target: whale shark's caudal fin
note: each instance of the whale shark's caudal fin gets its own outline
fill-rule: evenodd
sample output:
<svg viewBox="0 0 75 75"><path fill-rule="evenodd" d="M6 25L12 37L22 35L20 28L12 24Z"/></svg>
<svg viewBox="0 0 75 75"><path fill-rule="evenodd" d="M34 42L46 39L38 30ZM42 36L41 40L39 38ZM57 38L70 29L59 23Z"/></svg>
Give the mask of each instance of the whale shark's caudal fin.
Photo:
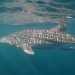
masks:
<svg viewBox="0 0 75 75"><path fill-rule="evenodd" d="M21 44L20 47L21 48L28 54L32 54L33 56L34 53L32 49L30 48L32 47L26 44Z"/></svg>

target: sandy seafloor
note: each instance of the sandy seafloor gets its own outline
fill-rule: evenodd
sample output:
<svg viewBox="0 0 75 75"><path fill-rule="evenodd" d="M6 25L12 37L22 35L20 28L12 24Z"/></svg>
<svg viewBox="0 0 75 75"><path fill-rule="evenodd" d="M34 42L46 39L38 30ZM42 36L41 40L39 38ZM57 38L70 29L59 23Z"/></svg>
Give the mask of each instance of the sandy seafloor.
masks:
<svg viewBox="0 0 75 75"><path fill-rule="evenodd" d="M72 35L75 35L75 1L73 0L10 0L0 0L0 38L1 38L8 35L9 34L22 30L33 29L50 29L58 25L58 23L64 21L61 19L66 19L67 24L67 28L66 32ZM17 47L7 44L0 43L0 75L75 75L75 50L59 50L61 49L55 50L56 49L49 50L45 50L33 49L35 53L34 55L29 55L24 52L21 48Z"/></svg>

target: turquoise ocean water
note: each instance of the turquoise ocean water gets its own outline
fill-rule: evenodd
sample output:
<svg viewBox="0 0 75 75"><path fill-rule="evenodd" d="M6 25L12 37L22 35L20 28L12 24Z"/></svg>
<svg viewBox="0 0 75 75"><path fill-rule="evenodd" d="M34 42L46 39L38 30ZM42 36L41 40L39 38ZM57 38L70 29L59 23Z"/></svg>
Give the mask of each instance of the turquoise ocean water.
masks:
<svg viewBox="0 0 75 75"><path fill-rule="evenodd" d="M7 35L21 30L34 29L50 29L54 27L64 20L66 20L67 25L67 29L66 32L72 35L75 35L75 2L72 0L71 1L69 0L35 0L10 0L0 0L0 38L1 38ZM27 54L20 48L6 44L0 43L0 75L75 75L75 50L53 50L44 50L34 49L35 54L33 55L29 55Z"/></svg>

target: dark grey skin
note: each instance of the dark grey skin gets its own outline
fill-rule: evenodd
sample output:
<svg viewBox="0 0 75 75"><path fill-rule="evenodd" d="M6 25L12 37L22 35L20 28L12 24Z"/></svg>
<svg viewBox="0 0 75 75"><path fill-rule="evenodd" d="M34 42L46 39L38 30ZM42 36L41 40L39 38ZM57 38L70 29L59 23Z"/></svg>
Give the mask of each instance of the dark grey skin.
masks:
<svg viewBox="0 0 75 75"><path fill-rule="evenodd" d="M75 44L75 37L66 33L66 24L64 23L60 23L59 25L51 29L47 30L48 29L44 30L43 29L37 30L38 29L32 30L23 30L19 32L13 33L0 39L0 42L4 43L8 43L12 45L14 45L21 48L28 54L34 54L34 51L32 50L32 46L37 46L35 45L42 46L42 45L47 46L44 48L47 48L48 44L50 46L55 46L59 47L63 49L67 49L68 48L63 48L63 45L70 44Z"/></svg>

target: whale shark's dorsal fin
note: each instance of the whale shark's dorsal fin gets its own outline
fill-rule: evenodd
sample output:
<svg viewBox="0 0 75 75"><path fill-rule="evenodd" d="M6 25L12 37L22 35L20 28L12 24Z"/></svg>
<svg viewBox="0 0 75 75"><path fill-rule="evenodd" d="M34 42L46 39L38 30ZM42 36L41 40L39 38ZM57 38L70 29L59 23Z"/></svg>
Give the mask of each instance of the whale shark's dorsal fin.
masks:
<svg viewBox="0 0 75 75"><path fill-rule="evenodd" d="M51 29L52 31L59 32L66 32L66 23L65 22L61 22L60 24L59 22L59 25Z"/></svg>
<svg viewBox="0 0 75 75"><path fill-rule="evenodd" d="M21 44L20 47L21 48L25 51L23 52L26 52L28 54L32 54L33 56L34 53L32 49L30 48L32 47L26 44Z"/></svg>

